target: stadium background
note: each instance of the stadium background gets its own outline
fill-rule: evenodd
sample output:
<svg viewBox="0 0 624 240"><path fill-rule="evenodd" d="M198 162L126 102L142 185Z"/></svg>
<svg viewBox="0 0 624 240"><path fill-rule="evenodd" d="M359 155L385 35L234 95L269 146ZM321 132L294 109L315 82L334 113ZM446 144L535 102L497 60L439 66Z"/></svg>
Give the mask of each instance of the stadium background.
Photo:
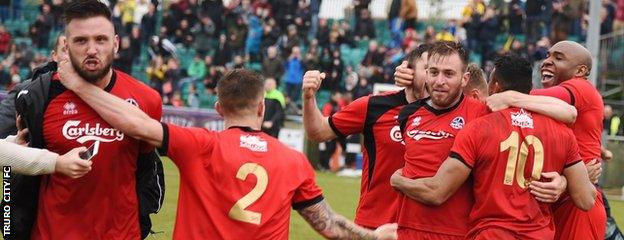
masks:
<svg viewBox="0 0 624 240"><path fill-rule="evenodd" d="M306 141L302 129L298 92L287 84L297 86L305 69L321 69L331 76L318 95L319 108L329 103L331 92L340 92L349 97L340 99L341 104L359 96L392 85L392 72L404 55L420 43L444 39L459 40L471 50L470 59L483 67L487 74L491 69L490 60L498 54L512 52L526 56L535 63L535 80L539 78L537 69L546 49L557 40L566 39L584 42L587 36L588 0L554 0L552 9L543 6L536 11L529 2L543 1L497 0L484 1L481 8L478 0L359 0L304 0L302 5L296 0L198 0L158 1L138 0L112 0L107 3L114 9L116 29L122 40L122 46L114 65L159 91L165 103L163 121L220 130L223 124L212 108L216 99L214 86L221 73L228 69L240 67L250 68L275 77L279 83L278 90L286 95L286 123L280 135L282 141L306 153L315 166L319 166L319 145ZM602 1L600 21L600 47L597 58L597 87L604 97L605 102L614 108L613 114L605 119L606 146L614 153L614 159L604 166L602 183L611 199L613 214L620 226L624 220L624 178L620 172L624 167L624 121L624 93L624 29L617 26L624 22L624 1ZM28 78L32 69L45 61L62 29L59 19L61 0L0 0L0 98L16 84ZM359 178L339 177L330 171L319 171L317 176L328 200L337 211L349 218L353 217L358 198ZM154 217L154 230L161 233L153 235L151 239L170 239L174 220L178 182L177 169L166 159L167 193L162 211ZM293 239L315 239L319 237L294 213L290 232ZM294 46L301 47L300 65L292 60L291 53ZM276 46L278 57L271 62L267 56L268 46ZM408 25L395 20L415 16L413 29ZM220 33L226 34L224 44L219 44ZM493 15L487 16L485 6L492 8ZM363 16L362 9L368 9L370 17ZM150 4L156 8L152 16L149 12ZM326 21L327 29L317 27ZM211 20L202 22L203 15Z"/></svg>

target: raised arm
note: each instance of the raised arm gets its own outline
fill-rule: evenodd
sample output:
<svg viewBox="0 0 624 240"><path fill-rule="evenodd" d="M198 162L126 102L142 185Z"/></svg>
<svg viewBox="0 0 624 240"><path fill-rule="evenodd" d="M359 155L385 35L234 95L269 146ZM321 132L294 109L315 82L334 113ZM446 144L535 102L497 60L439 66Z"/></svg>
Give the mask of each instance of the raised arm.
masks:
<svg viewBox="0 0 624 240"><path fill-rule="evenodd" d="M110 94L93 84L87 82L78 75L69 60L67 53L61 54L58 71L60 76L61 82L66 88L74 92L92 108L108 123L125 134L145 142L153 146L161 147L163 139L163 131L161 123L151 118L145 113L138 108L127 102L115 96Z"/></svg>
<svg viewBox="0 0 624 240"><path fill-rule="evenodd" d="M397 239L397 224L386 224L381 226L374 231L361 227L350 221L340 215L335 213L327 203L324 200L320 202L300 210L298 212L318 233L328 239L373 239L384 240Z"/></svg>
<svg viewBox="0 0 624 240"><path fill-rule="evenodd" d="M466 181L471 171L471 169L457 159L449 157L439 168L435 176L429 178L411 179L402 176L401 174L402 168L396 171L391 178L391 185L396 189L402 192L411 198L424 204L433 205L440 205L446 201L449 197L453 195L458 188Z"/></svg>
<svg viewBox="0 0 624 240"><path fill-rule="evenodd" d="M492 111L497 111L505 109L509 107L516 107L539 113L550 117L566 124L571 124L576 121L577 111L575 107L557 98L546 96L529 95L514 91L505 91L505 92L494 94L490 96L485 101Z"/></svg>
<svg viewBox="0 0 624 240"><path fill-rule="evenodd" d="M577 163L564 169L563 173L566 178L568 182L567 188L570 195L575 205L582 210L587 211L593 207L595 203L596 194L596 190L594 186L590 181L588 175L587 170L582 161Z"/></svg>
<svg viewBox="0 0 624 240"><path fill-rule="evenodd" d="M309 138L314 141L321 142L337 138L336 135L330 126L328 117L324 117L318 108L315 96L316 93L320 87L323 78L324 80L325 74L315 70L316 71L308 71L304 74L302 87L303 93L303 121L305 130Z"/></svg>

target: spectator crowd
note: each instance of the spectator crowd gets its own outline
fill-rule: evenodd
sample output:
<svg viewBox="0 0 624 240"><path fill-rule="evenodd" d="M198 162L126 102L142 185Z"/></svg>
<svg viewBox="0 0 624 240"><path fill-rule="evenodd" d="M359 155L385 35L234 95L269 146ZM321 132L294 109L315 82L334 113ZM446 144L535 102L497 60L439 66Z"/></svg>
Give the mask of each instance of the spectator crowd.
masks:
<svg viewBox="0 0 624 240"><path fill-rule="evenodd" d="M442 21L419 18L417 0L389 0L387 20L373 20L370 9L371 0L354 0L344 20L318 18L322 0L187 0L167 1L166 5L156 0L106 0L107 5L114 11L114 23L121 40L119 52L115 57L115 67L142 80L162 94L164 104L197 108L212 107L216 98L214 89L219 79L226 70L236 68L250 68L261 72L265 78L275 79L276 91L283 93L284 98L277 106L283 105L287 114L300 114L300 94L303 72L316 68L327 74L321 88L327 98L318 104L338 102L333 99L339 91L346 102L371 93L375 83L393 83L393 71L405 55L421 43L439 40L458 40L471 51L471 60L477 62L488 72L492 66L491 62L497 54L513 52L537 61L545 58L547 49L555 42L566 39L584 41L588 23L588 0L490 0L487 4L482 0L467 0L461 18ZM45 0L36 6L29 6L21 0L0 0L0 89L8 89L27 78L33 68L46 62L51 48L62 30L60 21L63 0ZM602 0L601 20L601 34L624 30L624 0Z"/></svg>

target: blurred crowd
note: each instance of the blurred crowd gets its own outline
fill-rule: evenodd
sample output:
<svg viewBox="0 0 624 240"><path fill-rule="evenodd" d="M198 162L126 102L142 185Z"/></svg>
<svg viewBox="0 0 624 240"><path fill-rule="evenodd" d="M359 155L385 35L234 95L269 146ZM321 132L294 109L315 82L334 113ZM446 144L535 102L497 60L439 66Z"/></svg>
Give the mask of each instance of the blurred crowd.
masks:
<svg viewBox="0 0 624 240"><path fill-rule="evenodd" d="M115 56L115 67L144 81L161 94L166 105L198 107L212 107L216 99L214 90L217 82L224 72L233 68L250 68L261 72L264 77L275 80L275 90L283 94L283 103L286 114L300 114L300 100L302 76L306 70L317 69L327 74L322 86L326 99L319 104L336 102L334 92L347 96L347 101L372 93L374 83L393 83L393 70L402 60L403 56L421 43L439 40L453 40L461 42L471 51L471 60L480 63L487 73L496 54L513 52L537 61L546 57L546 50L555 42L566 39L584 41L588 23L588 0L489 0L467 0L460 19L436 21L419 17L417 0L389 0L388 16L385 20L371 19L370 0L356 0L348 7L345 19L323 19L318 16L322 0L189 0L167 1L166 6L156 0L108 0L107 3L114 13L114 23L121 40L119 53ZM0 89L8 89L27 78L30 70L46 61L51 48L62 29L60 18L63 0L45 0L33 8L37 16L27 19L24 0L0 0ZM624 30L624 0L602 0L601 19L601 34Z"/></svg>

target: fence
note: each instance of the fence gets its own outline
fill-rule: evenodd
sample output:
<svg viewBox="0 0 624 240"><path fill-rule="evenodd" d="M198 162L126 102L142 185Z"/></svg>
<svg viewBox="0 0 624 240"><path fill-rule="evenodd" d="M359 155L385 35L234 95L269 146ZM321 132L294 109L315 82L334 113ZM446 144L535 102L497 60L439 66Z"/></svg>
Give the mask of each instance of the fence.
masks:
<svg viewBox="0 0 624 240"><path fill-rule="evenodd" d="M600 41L599 62L598 66L600 71L598 86L607 104L624 107L624 96L623 92L624 86L624 30L607 34L602 36Z"/></svg>

